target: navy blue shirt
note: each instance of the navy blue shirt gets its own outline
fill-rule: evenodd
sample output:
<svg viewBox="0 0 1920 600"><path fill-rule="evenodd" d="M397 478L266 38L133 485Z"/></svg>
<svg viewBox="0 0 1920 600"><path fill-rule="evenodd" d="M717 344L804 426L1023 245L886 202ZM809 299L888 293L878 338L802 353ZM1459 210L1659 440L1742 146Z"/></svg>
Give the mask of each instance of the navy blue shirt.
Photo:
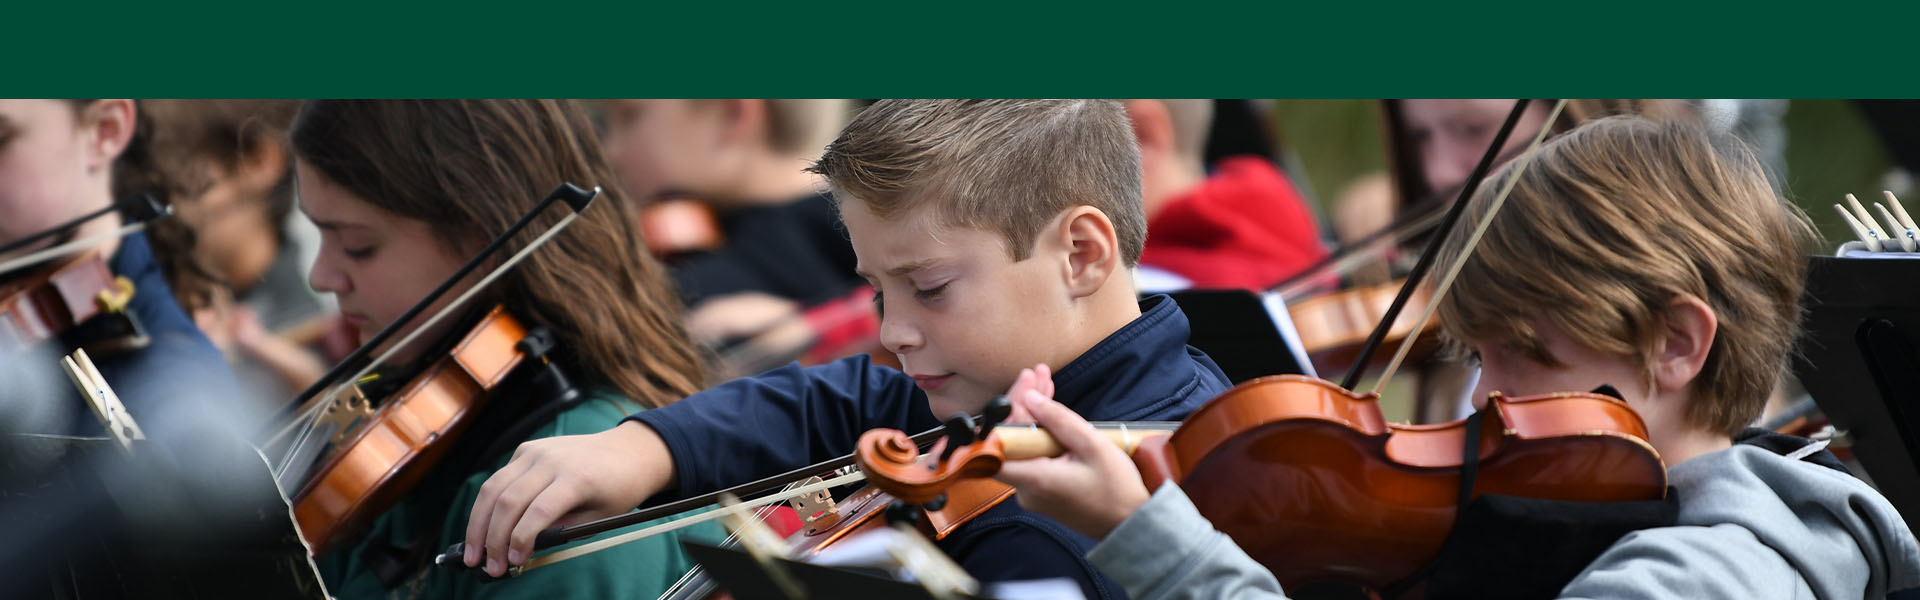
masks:
<svg viewBox="0 0 1920 600"><path fill-rule="evenodd" d="M920 432L940 425L923 392L902 372L871 364L865 354L808 369L790 365L707 390L675 404L628 417L656 429L671 451L678 478L676 494L690 496L850 454L862 432L878 427ZM1178 421L1229 387L1227 378L1207 355L1187 345L1189 321L1169 297L1154 295L1141 301L1142 315L1055 372L1056 398L1090 421ZM1083 558L1095 542L1052 520L1019 509L1017 497L984 513L938 543L968 571L983 582L1068 577L1080 583L1088 598L1121 598L1124 592Z"/></svg>
<svg viewBox="0 0 1920 600"><path fill-rule="evenodd" d="M32 468L45 470L27 479L33 491L0 503L0 529L18 552L0 551L9 566L23 573L66 573L69 566L83 566L79 578L108 587L116 584L96 577L100 572L177 573L181 591L203 574L204 549L256 542L233 537L258 533L266 510L282 506L260 459L230 428L237 400L234 380L225 360L174 300L145 237L138 233L124 237L108 264L110 271L131 281L135 289L126 311L140 323L151 341L145 347L89 356L149 440L129 455L110 451L69 451L55 463L33 463ZM0 361L0 412L41 415L33 422L0 422L10 432L104 436L103 427L58 365L59 356L68 352L56 339ZM167 560L134 566L110 557L135 544L151 549L160 543ZM156 522L178 527L160 534ZM138 586L143 579L125 579L120 585Z"/></svg>
<svg viewBox="0 0 1920 600"><path fill-rule="evenodd" d="M137 423L151 435L154 428L168 429L179 420L237 418L237 384L225 359L181 307L177 305L143 232L126 236L109 262L111 271L132 281L136 291L126 308L143 326L151 341L145 348L102 356L91 357ZM79 423L90 424L89 431L99 431L97 420L88 413Z"/></svg>

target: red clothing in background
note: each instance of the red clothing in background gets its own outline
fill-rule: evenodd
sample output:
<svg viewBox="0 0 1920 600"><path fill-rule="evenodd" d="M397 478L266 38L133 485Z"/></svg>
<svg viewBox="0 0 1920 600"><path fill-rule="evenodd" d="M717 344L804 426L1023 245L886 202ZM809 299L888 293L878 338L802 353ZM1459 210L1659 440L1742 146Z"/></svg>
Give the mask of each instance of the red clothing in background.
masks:
<svg viewBox="0 0 1920 600"><path fill-rule="evenodd" d="M1191 281L1194 288L1264 290L1327 256L1314 219L1297 190L1266 158L1245 155L1220 161L1215 173L1197 187L1172 200L1151 220L1141 263L1177 274Z"/></svg>

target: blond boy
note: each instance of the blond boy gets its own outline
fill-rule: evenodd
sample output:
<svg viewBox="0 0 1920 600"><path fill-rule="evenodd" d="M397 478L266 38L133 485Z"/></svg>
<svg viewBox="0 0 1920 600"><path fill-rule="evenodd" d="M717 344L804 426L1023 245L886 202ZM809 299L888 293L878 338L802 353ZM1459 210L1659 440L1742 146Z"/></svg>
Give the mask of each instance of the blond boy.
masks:
<svg viewBox="0 0 1920 600"><path fill-rule="evenodd" d="M648 411L605 433L529 443L487 483L476 503L469 529L467 563L497 573L526 559L535 533L555 523L622 513L658 494L692 495L846 454L862 431L880 427L924 431L955 412L977 413L989 398L1009 388L1025 365L1058 364L1057 396L1087 418L1099 420L1178 420L1228 386L1213 361L1186 345L1187 321L1167 297L1137 300L1128 271L1140 254L1144 236L1138 152L1122 106L1113 101L886 101L875 104L852 122L813 168L831 182L863 276L874 286L882 313L881 342L901 360L904 372L874 366L863 356L807 369L791 366L717 387L671 407ZM1088 597L1112 597L1119 589L1082 558L1092 541L1019 508L1017 498L983 514L939 543L972 573L985 581L1064 577L1077 581Z"/></svg>

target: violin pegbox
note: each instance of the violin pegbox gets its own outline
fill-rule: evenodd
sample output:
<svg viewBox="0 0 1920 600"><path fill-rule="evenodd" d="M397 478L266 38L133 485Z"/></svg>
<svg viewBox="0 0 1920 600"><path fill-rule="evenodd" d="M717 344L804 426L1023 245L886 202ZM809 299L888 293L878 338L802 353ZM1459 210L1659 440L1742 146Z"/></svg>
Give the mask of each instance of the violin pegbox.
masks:
<svg viewBox="0 0 1920 600"><path fill-rule="evenodd" d="M974 439L966 445L949 445L941 454L941 460L929 460L920 456L918 448L903 431L876 428L863 434L856 447L856 460L872 485L909 504L926 505L939 502L945 490L960 479L988 477L998 472L1005 459L1001 443L997 437ZM938 511L938 506L927 507Z"/></svg>

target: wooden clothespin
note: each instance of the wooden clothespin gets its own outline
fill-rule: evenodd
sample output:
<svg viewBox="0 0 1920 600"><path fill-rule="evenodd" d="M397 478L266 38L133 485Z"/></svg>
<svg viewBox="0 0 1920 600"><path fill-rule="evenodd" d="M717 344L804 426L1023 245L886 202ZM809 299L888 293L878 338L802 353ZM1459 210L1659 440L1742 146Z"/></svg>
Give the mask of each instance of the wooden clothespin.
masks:
<svg viewBox="0 0 1920 600"><path fill-rule="evenodd" d="M1920 228L1904 208L1902 204L1892 192L1883 190L1883 194L1887 202L1891 206L1895 222L1891 225L1905 230L1904 234L1915 242L1916 247L1920 247Z"/></svg>
<svg viewBox="0 0 1920 600"><path fill-rule="evenodd" d="M140 428L84 350L77 350L72 354L62 358L63 367L105 429L127 452L131 453L133 441L146 439Z"/></svg>
<svg viewBox="0 0 1920 600"><path fill-rule="evenodd" d="M1877 241L1877 251L1888 252L1893 251L1897 245L1886 232L1880 228L1877 222L1866 209L1864 205L1852 194L1848 193L1845 198L1852 209L1852 213L1869 233L1871 237Z"/></svg>
<svg viewBox="0 0 1920 600"><path fill-rule="evenodd" d="M1888 225L1891 241L1895 242L1904 251L1913 253L1920 244L1920 240L1916 240L1916 231L1901 226L1897 218L1884 204L1876 202L1874 205Z"/></svg>
<svg viewBox="0 0 1920 600"><path fill-rule="evenodd" d="M1833 205L1856 236L1864 245L1868 252L1883 252L1882 240L1853 214L1840 204Z"/></svg>

